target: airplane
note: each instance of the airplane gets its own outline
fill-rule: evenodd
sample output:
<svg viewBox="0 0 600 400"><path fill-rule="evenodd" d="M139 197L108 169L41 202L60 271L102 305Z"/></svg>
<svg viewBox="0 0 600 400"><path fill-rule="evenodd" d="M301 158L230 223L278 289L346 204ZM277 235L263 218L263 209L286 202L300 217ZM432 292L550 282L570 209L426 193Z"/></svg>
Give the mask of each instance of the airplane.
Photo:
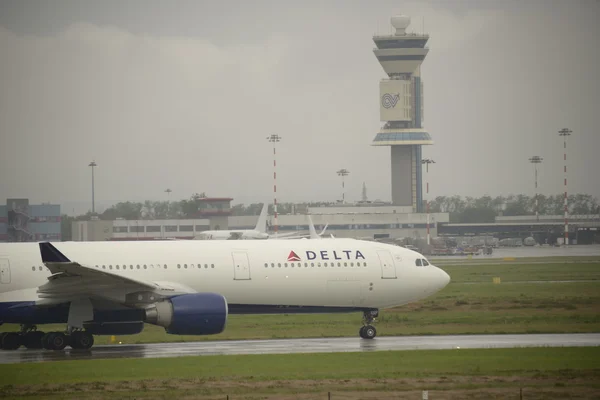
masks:
<svg viewBox="0 0 600 400"><path fill-rule="evenodd" d="M195 236L195 239L200 240L252 240L261 239L280 238L295 235L295 232L275 235L271 235L267 233L267 218L268 204L264 203L255 228L250 230L214 230L202 231Z"/></svg>
<svg viewBox="0 0 600 400"><path fill-rule="evenodd" d="M340 238L329 240L263 240L238 242L226 241L172 241L17 243L0 244L0 323L21 324L19 332L5 332L0 335L1 349L12 350L21 346L60 351L68 345L74 349L90 349L94 344L94 335L123 335L140 333L146 323L162 326L167 333L179 335L209 335L221 333L225 328L229 314L323 313L346 312L363 312L363 323L358 336L371 340L377 335L373 323L380 309L399 306L425 298L444 288L451 281L447 273L429 263L423 255L401 247L374 242ZM37 324L66 324L65 330L45 333L37 329Z"/></svg>
<svg viewBox="0 0 600 400"><path fill-rule="evenodd" d="M314 224L313 224L311 216L307 214L309 230L309 234L296 234L292 236L282 237L278 237L277 239L283 239L287 240L296 239L323 239L323 236L329 224L326 224L320 233L317 233ZM330 238L335 238L332 234Z"/></svg>
<svg viewBox="0 0 600 400"><path fill-rule="evenodd" d="M309 222L309 235L310 239L322 239L325 232L328 226L328 224L326 224L320 233L317 233L310 215L307 215ZM330 236L333 238L333 235Z"/></svg>

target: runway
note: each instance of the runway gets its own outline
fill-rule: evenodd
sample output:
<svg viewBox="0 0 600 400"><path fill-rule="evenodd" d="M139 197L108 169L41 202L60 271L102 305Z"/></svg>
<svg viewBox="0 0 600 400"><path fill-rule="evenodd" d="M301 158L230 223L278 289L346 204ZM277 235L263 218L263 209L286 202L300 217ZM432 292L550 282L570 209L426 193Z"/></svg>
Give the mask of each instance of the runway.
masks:
<svg viewBox="0 0 600 400"><path fill-rule="evenodd" d="M591 334L537 334L417 336L379 337L373 340L366 340L358 338L331 338L219 341L210 341L179 343L166 343L131 345L113 345L93 347L90 351L72 350L57 351L20 349L15 351L0 351L0 364L5 364L75 360L85 360L127 358L151 358L220 355L262 354L318 353L333 352L358 352L425 349L470 349L536 347L567 347L600 346L600 332Z"/></svg>

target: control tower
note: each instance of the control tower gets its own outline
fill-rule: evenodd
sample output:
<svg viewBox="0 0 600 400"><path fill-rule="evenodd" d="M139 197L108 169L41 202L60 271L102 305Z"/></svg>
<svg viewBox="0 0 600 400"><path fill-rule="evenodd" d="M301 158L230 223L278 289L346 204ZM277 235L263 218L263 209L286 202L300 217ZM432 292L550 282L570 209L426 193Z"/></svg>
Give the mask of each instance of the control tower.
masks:
<svg viewBox="0 0 600 400"><path fill-rule="evenodd" d="M422 182L421 149L422 145L431 145L433 142L429 133L422 128L423 114L423 86L420 69L429 49L425 47L429 36L424 34L407 33L406 30L410 23L410 17L402 15L391 17L391 24L395 29L395 33L383 36L375 35L373 39L377 47L374 53L388 77L380 81L380 120L384 123L374 139L372 146L391 146L391 165L392 201L395 206L412 206L414 212L422 212Z"/></svg>

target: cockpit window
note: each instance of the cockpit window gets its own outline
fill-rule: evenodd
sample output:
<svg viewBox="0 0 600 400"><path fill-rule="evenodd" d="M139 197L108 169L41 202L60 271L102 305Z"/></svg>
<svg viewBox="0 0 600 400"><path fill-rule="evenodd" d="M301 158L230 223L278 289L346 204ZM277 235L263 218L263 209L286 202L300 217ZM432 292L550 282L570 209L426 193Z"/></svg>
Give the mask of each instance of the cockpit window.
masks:
<svg viewBox="0 0 600 400"><path fill-rule="evenodd" d="M422 264L421 259L416 259L416 266L422 266Z"/></svg>
<svg viewBox="0 0 600 400"><path fill-rule="evenodd" d="M427 266L430 265L426 259L423 259L422 262L423 262L423 266Z"/></svg>

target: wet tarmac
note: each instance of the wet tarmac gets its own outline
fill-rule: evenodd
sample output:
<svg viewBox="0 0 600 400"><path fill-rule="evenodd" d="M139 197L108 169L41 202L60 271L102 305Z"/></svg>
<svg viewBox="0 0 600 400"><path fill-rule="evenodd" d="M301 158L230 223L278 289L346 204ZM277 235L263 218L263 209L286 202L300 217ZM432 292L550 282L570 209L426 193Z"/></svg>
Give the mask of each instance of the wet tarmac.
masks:
<svg viewBox="0 0 600 400"><path fill-rule="evenodd" d="M0 364L6 364L71 360L111 359L120 358L153 358L191 356L248 354L278 354L301 353L346 352L360 352L396 350L437 349L470 349L536 347L567 347L600 346L600 333L591 334L559 334L481 335L419 336L381 337L371 340L356 338L277 339L273 340L213 341L178 343L161 343L153 344L96 346L87 351L65 349L61 351L19 349L14 351L0 351Z"/></svg>

